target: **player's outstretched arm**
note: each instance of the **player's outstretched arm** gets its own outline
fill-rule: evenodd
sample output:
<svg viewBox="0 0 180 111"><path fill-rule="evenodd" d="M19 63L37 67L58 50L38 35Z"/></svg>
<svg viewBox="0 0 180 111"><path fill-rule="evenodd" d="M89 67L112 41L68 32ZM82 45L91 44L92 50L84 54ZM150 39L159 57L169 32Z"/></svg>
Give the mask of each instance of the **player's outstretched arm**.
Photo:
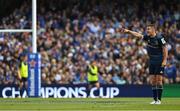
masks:
<svg viewBox="0 0 180 111"><path fill-rule="evenodd" d="M143 35L140 33L126 29L122 28L120 28L119 31L123 33L127 33L139 38L143 38Z"/></svg>

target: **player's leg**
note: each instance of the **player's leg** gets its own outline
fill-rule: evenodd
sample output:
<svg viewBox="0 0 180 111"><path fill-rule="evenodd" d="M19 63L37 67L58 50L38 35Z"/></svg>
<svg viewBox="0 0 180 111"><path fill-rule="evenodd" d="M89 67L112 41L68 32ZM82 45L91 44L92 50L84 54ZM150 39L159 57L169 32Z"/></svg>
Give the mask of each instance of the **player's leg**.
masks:
<svg viewBox="0 0 180 111"><path fill-rule="evenodd" d="M157 100L156 104L161 104L161 100L163 89L163 77L164 71L164 67L161 66L161 64L157 64L156 67L156 73L155 71L156 76L157 88L157 92L158 102Z"/></svg>
<svg viewBox="0 0 180 111"><path fill-rule="evenodd" d="M157 92L158 100L162 101L161 100L163 89L163 76L161 75L156 75L157 87Z"/></svg>
<svg viewBox="0 0 180 111"><path fill-rule="evenodd" d="M100 83L98 82L96 82L95 85L97 89L98 95L100 98L100 93L99 89L100 87Z"/></svg>
<svg viewBox="0 0 180 111"><path fill-rule="evenodd" d="M19 85L20 96L18 97L22 97L23 93L23 85L24 85L22 80L21 78Z"/></svg>
<svg viewBox="0 0 180 111"><path fill-rule="evenodd" d="M26 77L26 80L24 82L25 88L27 95L27 97L29 97L28 86L28 81Z"/></svg>
<svg viewBox="0 0 180 111"><path fill-rule="evenodd" d="M150 80L152 88L152 93L154 101L150 104L155 104L155 103L157 100L157 93L156 80L156 75L150 75Z"/></svg>
<svg viewBox="0 0 180 111"><path fill-rule="evenodd" d="M87 93L87 97L90 97L90 93L92 88L92 83L90 81L88 84Z"/></svg>
<svg viewBox="0 0 180 111"><path fill-rule="evenodd" d="M96 82L95 85L98 90L100 87L100 86L99 82Z"/></svg>
<svg viewBox="0 0 180 111"><path fill-rule="evenodd" d="M155 104L155 103L157 100L157 94L156 81L156 77L155 73L156 67L154 64L149 64L149 70L150 78L150 82L152 89L152 94L154 101L149 104Z"/></svg>

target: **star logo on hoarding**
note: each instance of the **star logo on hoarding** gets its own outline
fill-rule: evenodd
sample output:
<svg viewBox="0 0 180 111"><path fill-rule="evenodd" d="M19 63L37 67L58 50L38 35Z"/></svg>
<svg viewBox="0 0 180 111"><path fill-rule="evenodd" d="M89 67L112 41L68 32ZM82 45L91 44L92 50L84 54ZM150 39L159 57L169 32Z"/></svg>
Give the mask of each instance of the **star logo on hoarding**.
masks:
<svg viewBox="0 0 180 111"><path fill-rule="evenodd" d="M37 62L33 60L31 61L30 62L30 67L35 67L36 63Z"/></svg>

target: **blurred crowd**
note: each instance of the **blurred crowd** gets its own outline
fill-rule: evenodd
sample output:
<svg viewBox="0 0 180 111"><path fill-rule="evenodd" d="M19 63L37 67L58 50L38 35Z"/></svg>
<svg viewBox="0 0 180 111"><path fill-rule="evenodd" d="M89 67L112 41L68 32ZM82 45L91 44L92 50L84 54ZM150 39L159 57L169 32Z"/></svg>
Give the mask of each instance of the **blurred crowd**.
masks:
<svg viewBox="0 0 180 111"><path fill-rule="evenodd" d="M164 81L166 84L173 83L180 83L180 29L179 25L180 21L180 4L175 0L171 2L166 1L150 1L142 2L137 0L133 1L105 0L54 0L50 1L46 0L40 0L38 4L37 47L42 57L41 73L42 83L49 84L80 84L87 83L87 67L92 60L96 60L99 68L99 82L103 84L149 84L148 69L148 57L146 49L146 43L139 39L127 34L118 33L118 28L123 27L145 34L146 29L146 25L152 22L156 24L158 33L162 33L165 37L169 53L167 67L166 65ZM18 84L17 73L19 55L23 52L32 52L31 43L32 37L31 33L0 33L0 84ZM15 28L26 29L31 28L31 8L27 0L21 7L8 16L3 18L0 22L0 28L10 29Z"/></svg>

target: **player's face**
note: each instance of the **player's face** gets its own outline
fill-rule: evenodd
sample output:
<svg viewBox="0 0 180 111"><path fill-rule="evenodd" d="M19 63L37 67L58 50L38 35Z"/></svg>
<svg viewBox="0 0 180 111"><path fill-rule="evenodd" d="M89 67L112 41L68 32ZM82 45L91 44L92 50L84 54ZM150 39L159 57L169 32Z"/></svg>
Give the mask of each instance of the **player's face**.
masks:
<svg viewBox="0 0 180 111"><path fill-rule="evenodd" d="M96 65L96 61L93 61L93 63L92 63L95 67Z"/></svg>
<svg viewBox="0 0 180 111"><path fill-rule="evenodd" d="M155 28L151 26L148 26L146 30L147 31L147 35L150 36L152 36L155 32Z"/></svg>
<svg viewBox="0 0 180 111"><path fill-rule="evenodd" d="M23 60L24 58L24 61L27 61L27 56L24 56Z"/></svg>

